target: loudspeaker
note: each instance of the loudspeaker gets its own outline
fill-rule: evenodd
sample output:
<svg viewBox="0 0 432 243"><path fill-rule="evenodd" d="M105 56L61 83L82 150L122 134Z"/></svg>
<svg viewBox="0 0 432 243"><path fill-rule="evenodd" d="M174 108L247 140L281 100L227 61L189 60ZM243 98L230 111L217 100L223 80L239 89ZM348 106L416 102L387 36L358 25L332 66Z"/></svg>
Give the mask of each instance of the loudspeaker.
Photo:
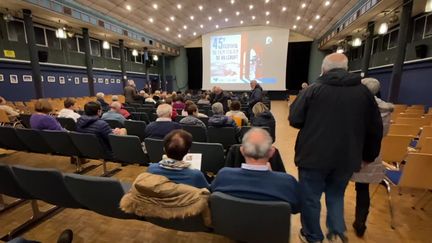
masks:
<svg viewBox="0 0 432 243"><path fill-rule="evenodd" d="M39 62L47 62L48 60L48 52L46 51L38 51L38 56Z"/></svg>
<svg viewBox="0 0 432 243"><path fill-rule="evenodd" d="M426 58L428 49L427 45L417 45L416 47L415 45L416 57L419 58Z"/></svg>

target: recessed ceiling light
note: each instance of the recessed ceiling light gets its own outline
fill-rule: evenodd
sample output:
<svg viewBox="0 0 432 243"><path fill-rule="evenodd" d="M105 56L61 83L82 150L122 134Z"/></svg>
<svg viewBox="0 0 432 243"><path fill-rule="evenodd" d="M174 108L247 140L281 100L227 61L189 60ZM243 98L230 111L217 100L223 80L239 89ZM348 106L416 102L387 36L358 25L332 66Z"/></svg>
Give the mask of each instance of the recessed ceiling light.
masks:
<svg viewBox="0 0 432 243"><path fill-rule="evenodd" d="M153 23L154 21L154 19L150 17L148 20L149 20L149 22Z"/></svg>
<svg viewBox="0 0 432 243"><path fill-rule="evenodd" d="M265 3L269 3L271 1L269 0L265 0Z"/></svg>
<svg viewBox="0 0 432 243"><path fill-rule="evenodd" d="M198 6L198 7L201 12L203 10L203 6L201 5Z"/></svg>
<svg viewBox="0 0 432 243"><path fill-rule="evenodd" d="M315 19L317 20L320 19L320 15L316 15Z"/></svg>
<svg viewBox="0 0 432 243"><path fill-rule="evenodd" d="M310 24L308 28L311 29L314 27L311 25Z"/></svg>
<svg viewBox="0 0 432 243"><path fill-rule="evenodd" d="M181 4L177 4L177 8L180 9L182 9L182 5Z"/></svg>
<svg viewBox="0 0 432 243"><path fill-rule="evenodd" d="M266 22L267 26L270 22L268 19Z"/></svg>
<svg viewBox="0 0 432 243"><path fill-rule="evenodd" d="M230 1L232 5L233 4L235 3L235 0L232 0Z"/></svg>
<svg viewBox="0 0 432 243"><path fill-rule="evenodd" d="M158 9L158 5L155 3L152 5L154 9Z"/></svg>
<svg viewBox="0 0 432 243"><path fill-rule="evenodd" d="M214 26L218 29L219 27L219 25Z"/></svg>
<svg viewBox="0 0 432 243"><path fill-rule="evenodd" d="M302 17L298 16L297 15L296 20L300 20L301 18Z"/></svg>
<svg viewBox="0 0 432 243"><path fill-rule="evenodd" d="M270 12L268 11L267 10L265 14L266 16L270 15Z"/></svg>
<svg viewBox="0 0 432 243"><path fill-rule="evenodd" d="M204 25L202 24L201 23L200 28L204 28Z"/></svg>
<svg viewBox="0 0 432 243"><path fill-rule="evenodd" d="M184 25L183 28L184 29L186 30L188 28L187 25Z"/></svg>
<svg viewBox="0 0 432 243"><path fill-rule="evenodd" d="M282 11L284 12L288 9L285 7L286 6L282 7Z"/></svg>
<svg viewBox="0 0 432 243"><path fill-rule="evenodd" d="M296 29L298 27L295 25L294 24L293 29Z"/></svg>
<svg viewBox="0 0 432 243"><path fill-rule="evenodd" d="M306 7L306 3L303 3L301 6L301 8L305 8Z"/></svg>
<svg viewBox="0 0 432 243"><path fill-rule="evenodd" d="M196 32L193 32L193 36L196 36Z"/></svg>
<svg viewBox="0 0 432 243"><path fill-rule="evenodd" d="M193 15L189 17L191 18L189 19L194 20L194 16Z"/></svg>
<svg viewBox="0 0 432 243"><path fill-rule="evenodd" d="M132 9L131 5L127 4L129 5L126 5L126 9L129 11L133 10Z"/></svg>
<svg viewBox="0 0 432 243"><path fill-rule="evenodd" d="M176 17L172 16L170 18L171 21L174 21L176 19L174 18Z"/></svg>
<svg viewBox="0 0 432 243"><path fill-rule="evenodd" d="M181 38L182 35L180 34L178 34L178 38Z"/></svg>
<svg viewBox="0 0 432 243"><path fill-rule="evenodd" d="M252 10L254 7L254 5L249 5L249 9Z"/></svg>
<svg viewBox="0 0 432 243"><path fill-rule="evenodd" d="M225 18L225 22L228 22L230 20L227 18Z"/></svg>
<svg viewBox="0 0 432 243"><path fill-rule="evenodd" d="M169 27L165 27L165 31L169 32L170 30L170 28Z"/></svg>
<svg viewBox="0 0 432 243"><path fill-rule="evenodd" d="M222 12L222 8L218 8L218 12L221 13Z"/></svg>
<svg viewBox="0 0 432 243"><path fill-rule="evenodd" d="M238 10L236 13L236 16L239 16L240 14L240 12Z"/></svg>
<svg viewBox="0 0 432 243"><path fill-rule="evenodd" d="M211 21L212 19L211 15L210 17L209 15L208 20Z"/></svg>
<svg viewBox="0 0 432 243"><path fill-rule="evenodd" d="M244 23L242 19L240 22L240 24L243 24Z"/></svg>
<svg viewBox="0 0 432 243"><path fill-rule="evenodd" d="M255 20L256 17L254 16L250 17L253 19L251 20Z"/></svg>
<svg viewBox="0 0 432 243"><path fill-rule="evenodd" d="M330 1L326 1L325 4L325 6L329 6L330 5Z"/></svg>

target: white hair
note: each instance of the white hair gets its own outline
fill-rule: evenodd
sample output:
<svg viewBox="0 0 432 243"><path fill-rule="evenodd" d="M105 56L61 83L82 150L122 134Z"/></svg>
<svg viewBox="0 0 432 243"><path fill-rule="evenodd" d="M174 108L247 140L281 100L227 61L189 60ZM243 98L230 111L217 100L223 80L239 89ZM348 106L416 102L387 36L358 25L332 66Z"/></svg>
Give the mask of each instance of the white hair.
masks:
<svg viewBox="0 0 432 243"><path fill-rule="evenodd" d="M96 95L97 98L104 98L104 93L100 92L99 91Z"/></svg>
<svg viewBox="0 0 432 243"><path fill-rule="evenodd" d="M160 118L164 117L165 118L171 118L172 112L172 106L167 104L162 104L158 106L156 112L158 117Z"/></svg>
<svg viewBox="0 0 432 243"><path fill-rule="evenodd" d="M330 59L329 56L326 56L323 61L322 64L322 70L325 72L329 71L333 69L341 69L348 70L348 60L349 59L345 58L342 60L335 61Z"/></svg>
<svg viewBox="0 0 432 243"><path fill-rule="evenodd" d="M116 109L117 110L121 109L121 103L117 101L115 101L111 103L110 107Z"/></svg>
<svg viewBox="0 0 432 243"><path fill-rule="evenodd" d="M214 103L212 106L212 110L214 114L223 114L224 112L222 103L218 102Z"/></svg>
<svg viewBox="0 0 432 243"><path fill-rule="evenodd" d="M361 80L362 84L366 86L373 95L375 95L379 92L380 88L380 83L377 79L373 78L365 78Z"/></svg>
<svg viewBox="0 0 432 243"><path fill-rule="evenodd" d="M116 95L114 95L111 97L112 101L119 101L119 97Z"/></svg>
<svg viewBox="0 0 432 243"><path fill-rule="evenodd" d="M128 80L127 83L129 86L135 86L135 84L134 80Z"/></svg>
<svg viewBox="0 0 432 243"><path fill-rule="evenodd" d="M266 158L271 150L272 146L272 138L268 132L264 129L256 127L255 127L251 129L243 136L242 142L243 152L245 156L246 157L250 157L256 159L261 159ZM255 133L261 134L260 135L264 138L258 142L258 143L250 141L249 140L250 136Z"/></svg>

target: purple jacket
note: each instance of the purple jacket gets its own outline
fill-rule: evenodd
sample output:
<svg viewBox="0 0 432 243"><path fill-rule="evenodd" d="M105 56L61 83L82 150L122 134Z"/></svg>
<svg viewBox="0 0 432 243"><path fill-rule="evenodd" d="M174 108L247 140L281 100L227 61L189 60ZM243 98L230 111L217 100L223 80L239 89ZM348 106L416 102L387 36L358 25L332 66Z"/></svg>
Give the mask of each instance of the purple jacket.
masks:
<svg viewBox="0 0 432 243"><path fill-rule="evenodd" d="M39 130L63 130L63 129L58 121L53 117L49 115L36 113L31 115L30 120L30 125L32 129Z"/></svg>

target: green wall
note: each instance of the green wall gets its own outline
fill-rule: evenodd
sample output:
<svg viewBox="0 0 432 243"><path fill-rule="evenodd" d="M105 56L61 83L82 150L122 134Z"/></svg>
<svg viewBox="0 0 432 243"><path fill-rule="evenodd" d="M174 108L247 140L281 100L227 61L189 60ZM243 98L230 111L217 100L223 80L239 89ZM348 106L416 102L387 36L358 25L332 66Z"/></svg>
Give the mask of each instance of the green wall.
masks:
<svg viewBox="0 0 432 243"><path fill-rule="evenodd" d="M321 69L322 61L324 58L326 54L325 52L319 50L318 47L318 42L316 39L312 44L311 48L309 66L309 70L308 79L309 83L315 82L315 80L319 77L321 73Z"/></svg>

